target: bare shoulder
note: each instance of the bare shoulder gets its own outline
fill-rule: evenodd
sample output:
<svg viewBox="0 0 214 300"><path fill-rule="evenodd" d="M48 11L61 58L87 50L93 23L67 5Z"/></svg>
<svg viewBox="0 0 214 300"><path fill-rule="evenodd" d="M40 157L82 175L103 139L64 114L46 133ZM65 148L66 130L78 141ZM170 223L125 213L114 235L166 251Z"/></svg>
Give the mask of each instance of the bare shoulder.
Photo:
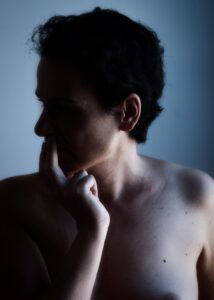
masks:
<svg viewBox="0 0 214 300"><path fill-rule="evenodd" d="M0 210L2 223L6 222L7 223L14 222L19 225L20 225L31 235L37 232L39 237L46 236L53 240L59 238L63 239L67 242L71 233L71 228L76 235L76 229L74 220L68 212L59 202L54 196L54 193L50 195L47 192L46 182L39 172L25 175L11 177L0 181ZM51 241L46 238L47 242ZM62 240L59 245L63 244Z"/></svg>
<svg viewBox="0 0 214 300"><path fill-rule="evenodd" d="M192 211L197 211L196 223L200 225L197 229L198 235L202 234L203 240L203 245L202 250L198 259L197 266L197 272L198 278L200 299L205 299L209 300L214 299L214 234L213 236L214 228L214 181L212 176L201 170L196 169L173 164L172 166L174 175L175 185L179 191L182 195L181 199L185 201L185 203L188 207L192 208Z"/></svg>
<svg viewBox="0 0 214 300"><path fill-rule="evenodd" d="M4 179L0 182L0 209L3 215L9 213L9 216L23 220L25 217L29 219L29 223L30 222L36 219L35 218L41 221L41 217L43 216L45 220L51 217L51 212L62 214L65 210L56 200L55 198L50 196L47 192L47 182L41 174L37 173L33 173L19 176L15 176Z"/></svg>
<svg viewBox="0 0 214 300"><path fill-rule="evenodd" d="M185 201L189 204L191 204L193 208L197 207L200 214L202 221L200 231L203 230L204 234L204 241L203 250L201 254L198 266L200 268L199 277L199 281L201 281L205 287L209 292L206 296L206 299L213 299L214 295L214 234L213 236L214 228L214 180L212 176L205 172L201 170L196 169L173 164L172 167L174 168L176 184L181 192L183 193Z"/></svg>
<svg viewBox="0 0 214 300"><path fill-rule="evenodd" d="M168 185L167 187L172 189L182 196L182 199L186 199L184 200L190 203L188 204L198 205L206 207L210 205L214 205L213 193L214 187L214 181L212 177L207 173L201 170L194 168L154 158L150 157L146 157L151 165L154 166L160 176L162 173L162 178L168 179Z"/></svg>
<svg viewBox="0 0 214 300"><path fill-rule="evenodd" d="M0 181L0 205L1 215L6 217L7 213L17 209L22 210L25 205L26 208L26 199L32 199L33 202L33 200L31 196L32 195L34 190L37 188L39 180L37 173L31 173L33 174L28 174L19 176L15 176L6 178Z"/></svg>
<svg viewBox="0 0 214 300"><path fill-rule="evenodd" d="M173 170L175 183L177 187L183 194L184 198L188 201L193 201L192 204L196 204L197 205L206 207L209 203L210 202L213 195L214 181L212 177L207 173L201 170L197 169L176 164L171 164L172 170Z"/></svg>
<svg viewBox="0 0 214 300"><path fill-rule="evenodd" d="M21 189L25 187L25 190L29 188L31 188L35 186L35 185L38 181L38 173L34 173L30 174L20 175L10 177L0 180L0 199L2 194L3 195L5 196L5 193L14 193Z"/></svg>
<svg viewBox="0 0 214 300"><path fill-rule="evenodd" d="M14 176L6 178L0 181L0 203L2 204L6 202L4 201L9 201L9 199L13 199L14 197L12 196L16 196L16 199L19 199L19 196L22 196L30 192L37 187L39 182L39 178L38 173L33 173L31 174L22 175L18 176Z"/></svg>
<svg viewBox="0 0 214 300"><path fill-rule="evenodd" d="M8 189L15 188L20 186L24 184L31 183L32 183L38 179L38 173L30 173L32 174L19 175L8 177L1 180L0 181L0 192L3 192L7 190Z"/></svg>

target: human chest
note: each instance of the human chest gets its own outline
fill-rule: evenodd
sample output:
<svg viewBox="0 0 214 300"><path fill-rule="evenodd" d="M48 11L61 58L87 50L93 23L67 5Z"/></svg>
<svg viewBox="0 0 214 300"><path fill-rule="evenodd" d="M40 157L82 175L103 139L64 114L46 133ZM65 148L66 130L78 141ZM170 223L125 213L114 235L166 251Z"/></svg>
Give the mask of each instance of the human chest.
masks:
<svg viewBox="0 0 214 300"><path fill-rule="evenodd" d="M180 299L197 300L197 281L196 270L197 248L196 241L190 240L189 237L181 233L181 228L176 228L175 224L163 223L160 216L157 222L150 222L153 217L152 215L148 218L142 215L140 221L137 217L134 219L130 218L120 224L120 219L115 217L109 230L104 249L96 281L92 300L123 299L127 300L132 299L150 300L155 299ZM192 247L192 242L195 242L196 248Z"/></svg>
<svg viewBox="0 0 214 300"><path fill-rule="evenodd" d="M199 253L200 245L195 233L195 228L190 224L194 223L194 217L182 210L181 207L169 206L166 209L166 203L156 203L153 205L151 200L151 205L140 205L136 207L131 206L117 209L111 215L111 221L104 247L96 280L94 287L92 300L122 299L125 300L134 299L138 300L169 299L196 300L198 291L196 271L196 264ZM55 210L51 211L48 209L49 215L44 214L43 222L40 214L40 224L44 224L40 241L38 241L45 259L51 277L56 275L61 261L62 261L66 252L72 244L75 238L73 227L73 223L62 221L64 214L59 217Z"/></svg>

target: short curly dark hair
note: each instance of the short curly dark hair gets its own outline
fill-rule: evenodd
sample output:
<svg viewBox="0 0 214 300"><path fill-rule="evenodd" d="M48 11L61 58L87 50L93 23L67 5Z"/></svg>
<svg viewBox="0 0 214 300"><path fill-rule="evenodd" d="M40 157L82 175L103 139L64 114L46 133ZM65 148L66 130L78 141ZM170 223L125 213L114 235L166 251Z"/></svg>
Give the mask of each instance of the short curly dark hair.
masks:
<svg viewBox="0 0 214 300"><path fill-rule="evenodd" d="M33 43L33 47L40 56L44 58L62 59L70 62L75 65L82 74L86 75L97 94L102 106L106 111L110 110L116 105L120 103L131 93L137 93L141 100L142 104L142 110L141 115L134 129L127 134L138 143L145 143L147 139L147 132L150 125L163 109L158 103L158 99L161 97L164 85L163 55L164 49L161 45L156 33L151 28L133 20L115 10L97 7L91 11L77 15L59 16L57 15L52 17L44 24L40 25L35 28L31 38Z"/></svg>

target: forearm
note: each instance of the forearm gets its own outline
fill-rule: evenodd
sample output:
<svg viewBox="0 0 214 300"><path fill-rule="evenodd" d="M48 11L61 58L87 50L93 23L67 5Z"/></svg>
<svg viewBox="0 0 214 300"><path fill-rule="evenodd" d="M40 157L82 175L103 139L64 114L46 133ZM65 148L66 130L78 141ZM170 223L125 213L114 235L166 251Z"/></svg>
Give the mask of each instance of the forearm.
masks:
<svg viewBox="0 0 214 300"><path fill-rule="evenodd" d="M77 237L69 252L65 258L58 275L54 278L52 284L48 288L38 299L39 300L85 300L90 300L97 275L104 245L108 228L106 225L105 227L92 234L87 232L80 233Z"/></svg>

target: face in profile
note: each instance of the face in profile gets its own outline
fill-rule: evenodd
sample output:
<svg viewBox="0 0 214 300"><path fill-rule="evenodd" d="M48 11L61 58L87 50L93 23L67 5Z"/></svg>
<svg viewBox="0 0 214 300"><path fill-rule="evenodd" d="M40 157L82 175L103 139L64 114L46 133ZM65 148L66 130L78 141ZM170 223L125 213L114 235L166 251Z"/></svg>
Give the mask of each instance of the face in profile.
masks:
<svg viewBox="0 0 214 300"><path fill-rule="evenodd" d="M100 163L110 156L116 144L118 132L116 121L113 115L107 113L101 106L89 85L81 77L77 72L72 72L71 68L61 61L46 59L41 59L38 66L37 79L37 85L36 94L43 105L43 109L39 119L35 127L35 133L40 137L54 136L57 146L59 165L65 175L81 169L87 169Z"/></svg>

